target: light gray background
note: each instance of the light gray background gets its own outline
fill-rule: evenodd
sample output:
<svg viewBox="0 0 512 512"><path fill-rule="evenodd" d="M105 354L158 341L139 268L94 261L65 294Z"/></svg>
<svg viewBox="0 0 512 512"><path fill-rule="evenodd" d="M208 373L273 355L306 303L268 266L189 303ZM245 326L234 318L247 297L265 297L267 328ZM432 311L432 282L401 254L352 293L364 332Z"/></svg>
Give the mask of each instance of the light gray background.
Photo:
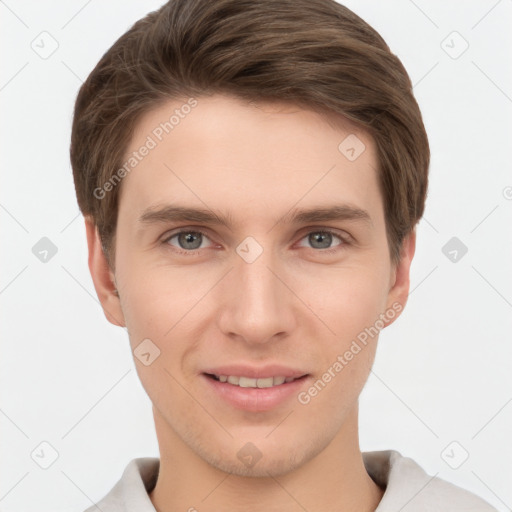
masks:
<svg viewBox="0 0 512 512"><path fill-rule="evenodd" d="M425 217L419 226L417 253L412 271L412 289L409 303L400 320L382 333L375 368L361 398L361 444L363 450L394 448L413 458L428 471L481 495L502 512L512 507L511 431L512 417L511 355L512 274L511 270L512 180L510 150L512 138L512 91L511 52L512 0L432 1L395 0L383 2L351 0L345 3L377 29L406 66L425 120L432 151L431 182ZM68 154L72 110L78 87L111 44L138 18L161 5L162 1L5 1L0 1L2 67L0 73L2 187L0 192L1 252L0 296L2 341L0 422L3 438L1 446L0 511L82 511L109 491L131 458L158 455L149 400L139 384L125 331L110 325L103 316L88 271L84 225L77 208ZM59 250L46 264L37 259L31 248L43 237L48 237ZM454 236L468 247L468 253L453 263L441 249ZM51 450L43 441L51 444L60 456L48 469L42 469L30 456L42 464L50 462ZM52 49L52 37L59 46L46 60L35 53ZM469 457L458 469L451 469L462 461L467 450ZM470 47L460 56L466 40Z"/></svg>

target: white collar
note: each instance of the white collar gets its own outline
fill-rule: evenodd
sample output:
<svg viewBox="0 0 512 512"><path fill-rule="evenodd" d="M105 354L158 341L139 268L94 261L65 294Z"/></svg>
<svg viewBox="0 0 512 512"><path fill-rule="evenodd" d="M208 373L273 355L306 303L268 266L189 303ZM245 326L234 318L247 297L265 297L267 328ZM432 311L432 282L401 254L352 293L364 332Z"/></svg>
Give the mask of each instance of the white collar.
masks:
<svg viewBox="0 0 512 512"><path fill-rule="evenodd" d="M375 512L425 512L449 510L451 512L498 512L494 508L477 496L439 478L430 476L414 461L393 450L381 451L363 452L363 459L367 472L376 483L385 490L382 499ZM112 489L97 505L102 512L156 512L148 494L155 486L158 475L160 459L152 457L131 459L124 471L122 477ZM92 506L84 512L97 512L96 506Z"/></svg>

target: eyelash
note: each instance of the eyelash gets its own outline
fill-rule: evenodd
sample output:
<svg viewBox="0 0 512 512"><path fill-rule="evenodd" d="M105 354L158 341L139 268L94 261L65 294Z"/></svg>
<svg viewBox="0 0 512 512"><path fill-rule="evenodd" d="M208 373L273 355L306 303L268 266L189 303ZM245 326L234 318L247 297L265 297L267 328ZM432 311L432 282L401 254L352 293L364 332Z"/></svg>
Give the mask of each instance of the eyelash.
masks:
<svg viewBox="0 0 512 512"><path fill-rule="evenodd" d="M308 232L301 238L301 240L313 233L326 233L331 235L340 239L341 243L331 248L321 249L309 248L317 252L324 254L331 254L343 249L343 246L348 245L348 237L344 237L337 232L327 228L322 228L320 229L315 229ZM161 243L165 245L175 252L182 255L191 256L198 254L201 249L192 250L188 251L172 246L168 243L171 239L183 233L197 233L209 239L209 235L200 229L194 229L183 229L173 233L166 237Z"/></svg>

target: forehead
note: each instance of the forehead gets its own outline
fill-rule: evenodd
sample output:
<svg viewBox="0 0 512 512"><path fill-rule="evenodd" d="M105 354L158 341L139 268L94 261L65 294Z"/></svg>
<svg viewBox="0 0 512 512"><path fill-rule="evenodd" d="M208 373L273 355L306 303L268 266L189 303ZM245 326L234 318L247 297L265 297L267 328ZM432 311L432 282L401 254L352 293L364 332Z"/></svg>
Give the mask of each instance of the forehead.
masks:
<svg viewBox="0 0 512 512"><path fill-rule="evenodd" d="M267 210L299 204L306 206L326 202L379 207L381 201L377 181L377 159L373 140L367 133L339 116L329 116L289 103L250 103L227 96L214 96L170 101L147 113L139 120L125 156L125 161L131 159L133 164L122 183L120 209L140 212L155 204L184 203L221 210L224 206L243 215L263 215Z"/></svg>

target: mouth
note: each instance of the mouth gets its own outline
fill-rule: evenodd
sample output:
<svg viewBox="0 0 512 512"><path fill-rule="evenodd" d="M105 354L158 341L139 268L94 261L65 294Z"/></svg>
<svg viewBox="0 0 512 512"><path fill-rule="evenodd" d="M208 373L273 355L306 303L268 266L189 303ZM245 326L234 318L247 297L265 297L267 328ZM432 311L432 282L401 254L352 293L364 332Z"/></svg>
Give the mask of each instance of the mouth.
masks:
<svg viewBox="0 0 512 512"><path fill-rule="evenodd" d="M264 376L230 375L226 373L220 373L202 372L202 378L206 386L206 391L208 395L220 404L227 405L235 409L251 412L260 412L276 410L285 405L290 406L293 400L297 398L302 388L306 386L306 381L312 378L310 374L295 373L287 376L279 375L279 370L274 376L268 373Z"/></svg>
<svg viewBox="0 0 512 512"><path fill-rule="evenodd" d="M307 374L297 377L274 376L263 378L256 378L244 376L224 375L220 375L205 373L206 376L221 383L225 383L243 388L256 388L261 389L266 388L270 388L283 385L307 377Z"/></svg>

